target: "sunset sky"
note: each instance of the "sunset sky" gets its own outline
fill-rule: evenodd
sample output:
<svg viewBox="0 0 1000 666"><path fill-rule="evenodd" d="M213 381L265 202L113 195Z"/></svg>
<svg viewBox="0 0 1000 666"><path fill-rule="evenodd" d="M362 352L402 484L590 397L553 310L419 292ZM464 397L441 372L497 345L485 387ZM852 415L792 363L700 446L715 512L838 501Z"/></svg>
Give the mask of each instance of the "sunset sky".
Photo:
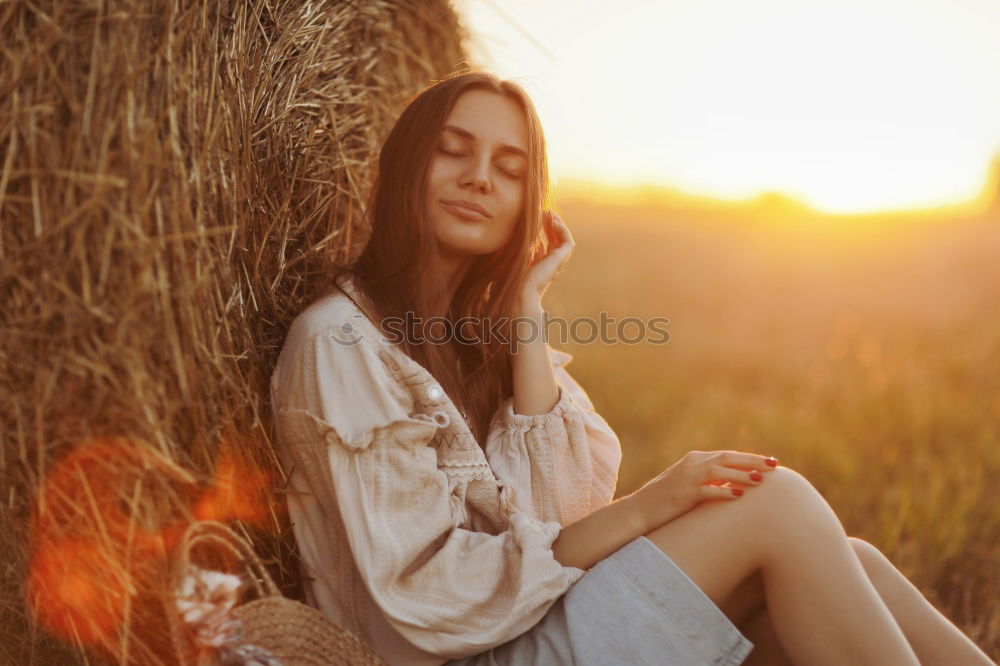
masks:
<svg viewBox="0 0 1000 666"><path fill-rule="evenodd" d="M454 0L454 5L476 38L469 46L476 63L524 85L537 105L546 132L553 180L586 179L611 184L659 184L694 194L746 200L764 191L779 191L826 212L846 213L919 208L958 203L977 196L983 185L991 159L1000 149L1000 0L648 0Z"/></svg>

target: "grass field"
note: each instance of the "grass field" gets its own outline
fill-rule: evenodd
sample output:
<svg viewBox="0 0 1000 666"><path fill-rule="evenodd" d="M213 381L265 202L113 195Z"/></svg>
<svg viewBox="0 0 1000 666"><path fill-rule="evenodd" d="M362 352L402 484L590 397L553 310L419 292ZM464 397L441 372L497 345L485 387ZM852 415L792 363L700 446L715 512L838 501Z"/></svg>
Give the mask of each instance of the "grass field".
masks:
<svg viewBox="0 0 1000 666"><path fill-rule="evenodd" d="M670 318L668 344L590 344L549 342L574 354L570 370L621 437L625 451L617 496L628 494L689 450L733 449L771 455L805 475L836 510L849 534L871 541L937 606L995 659L1000 657L1000 297L1000 211L890 218L833 218L781 207L709 209L650 202L604 203L560 195L560 213L578 242L572 258L545 298L549 313L563 317Z"/></svg>

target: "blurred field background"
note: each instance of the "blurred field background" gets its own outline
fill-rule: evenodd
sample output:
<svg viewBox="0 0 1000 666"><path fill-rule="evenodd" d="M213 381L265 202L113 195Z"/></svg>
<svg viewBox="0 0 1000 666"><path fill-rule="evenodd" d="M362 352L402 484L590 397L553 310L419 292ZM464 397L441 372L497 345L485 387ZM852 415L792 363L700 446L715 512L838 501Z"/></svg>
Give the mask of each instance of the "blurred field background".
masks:
<svg viewBox="0 0 1000 666"><path fill-rule="evenodd" d="M574 354L571 370L620 437L625 451L617 496L627 495L690 450L732 449L771 455L805 475L832 505L849 534L871 541L940 609L993 657L1000 657L1000 492L994 480L1000 475L1000 310L1000 207L880 216L827 216L811 212L775 195L744 205L710 205L642 191L603 201L571 187L558 192L558 209L578 242L571 260L545 299L549 315L566 317L669 317L667 344L553 344Z"/></svg>

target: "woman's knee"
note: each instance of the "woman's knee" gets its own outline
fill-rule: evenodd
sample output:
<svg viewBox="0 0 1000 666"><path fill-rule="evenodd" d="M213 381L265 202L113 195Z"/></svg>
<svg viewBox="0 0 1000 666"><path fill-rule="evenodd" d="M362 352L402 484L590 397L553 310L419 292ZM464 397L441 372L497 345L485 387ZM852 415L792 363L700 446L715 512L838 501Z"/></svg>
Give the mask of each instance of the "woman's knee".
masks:
<svg viewBox="0 0 1000 666"><path fill-rule="evenodd" d="M884 554L874 545L867 541L857 537L849 536L848 541L870 578L874 578L882 575L892 566Z"/></svg>
<svg viewBox="0 0 1000 666"><path fill-rule="evenodd" d="M805 525L817 524L819 517L832 517L832 510L819 492L807 478L793 469L786 467L779 467L764 474L764 478L756 487L748 489L740 500L746 502L758 515L760 523L775 531L779 531L786 528L801 529Z"/></svg>
<svg viewBox="0 0 1000 666"><path fill-rule="evenodd" d="M881 555L881 551L875 546L867 541L857 537L849 536L848 541L863 564L875 562Z"/></svg>
<svg viewBox="0 0 1000 666"><path fill-rule="evenodd" d="M764 480L760 485L761 488L769 481L777 481L777 484L769 484L773 487L778 487L790 492L815 492L815 489L809 481L800 472L788 467L781 466L764 474Z"/></svg>
<svg viewBox="0 0 1000 666"><path fill-rule="evenodd" d="M747 490L743 498L757 498L761 504L772 505L777 509L785 509L806 497L818 495L818 491L802 474L788 467L779 467L769 472L763 474L763 479L758 485Z"/></svg>

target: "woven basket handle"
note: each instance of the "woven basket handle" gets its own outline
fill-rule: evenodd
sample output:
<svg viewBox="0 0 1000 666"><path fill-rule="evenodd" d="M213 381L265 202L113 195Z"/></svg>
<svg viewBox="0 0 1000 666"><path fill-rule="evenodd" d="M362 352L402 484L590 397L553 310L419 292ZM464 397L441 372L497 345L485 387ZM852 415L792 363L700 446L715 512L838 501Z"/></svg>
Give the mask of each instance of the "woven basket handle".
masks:
<svg viewBox="0 0 1000 666"><path fill-rule="evenodd" d="M174 584L181 579L188 567L192 550L202 544L213 544L237 556L241 564L250 574L250 578L258 597L273 596L283 596L257 555L247 541L225 525L212 521L200 521L192 524L184 533L175 555L173 578Z"/></svg>

